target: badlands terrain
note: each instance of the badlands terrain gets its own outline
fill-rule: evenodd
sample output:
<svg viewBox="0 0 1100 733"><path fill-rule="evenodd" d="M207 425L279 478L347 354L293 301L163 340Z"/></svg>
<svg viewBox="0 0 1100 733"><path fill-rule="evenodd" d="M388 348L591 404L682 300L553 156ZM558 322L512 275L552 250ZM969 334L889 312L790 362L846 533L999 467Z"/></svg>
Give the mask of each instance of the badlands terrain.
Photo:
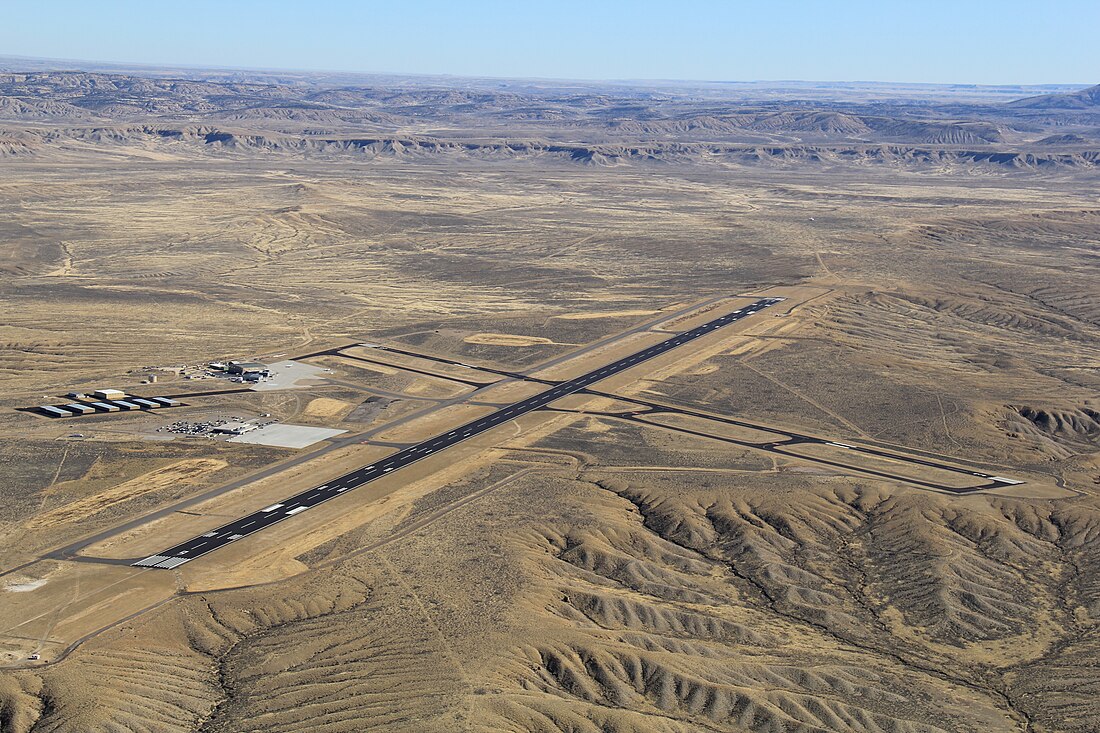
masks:
<svg viewBox="0 0 1100 733"><path fill-rule="evenodd" d="M593 83L70 67L0 57L0 493L0 730L6 732L464 731L910 733L989 731L1089 733L1100 729L1100 100L1098 87L989 88L922 85ZM356 345L366 342L548 380L569 378L765 295L788 298L775 314L761 314L598 385L608 396L578 394L174 570L143 570L126 564L478 415L535 393L529 382ZM1023 484L955 494L671 429L674 418L624 419L633 398L976 468ZM169 433L166 424L237 416L345 430L339 437L299 450ZM292 389L221 392L238 384L183 378L211 360L292 358L329 371ZM191 395L178 410L51 420L24 409L106 385L146 395Z"/></svg>

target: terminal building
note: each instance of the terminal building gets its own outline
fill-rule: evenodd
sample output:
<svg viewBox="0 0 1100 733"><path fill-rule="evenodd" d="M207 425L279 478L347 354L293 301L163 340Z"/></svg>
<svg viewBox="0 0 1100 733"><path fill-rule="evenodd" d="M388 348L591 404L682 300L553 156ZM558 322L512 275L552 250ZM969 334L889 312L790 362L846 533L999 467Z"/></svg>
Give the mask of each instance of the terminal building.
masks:
<svg viewBox="0 0 1100 733"><path fill-rule="evenodd" d="M270 372L267 365L257 362L250 362L230 361L225 369L230 374L246 376L251 375L268 376Z"/></svg>

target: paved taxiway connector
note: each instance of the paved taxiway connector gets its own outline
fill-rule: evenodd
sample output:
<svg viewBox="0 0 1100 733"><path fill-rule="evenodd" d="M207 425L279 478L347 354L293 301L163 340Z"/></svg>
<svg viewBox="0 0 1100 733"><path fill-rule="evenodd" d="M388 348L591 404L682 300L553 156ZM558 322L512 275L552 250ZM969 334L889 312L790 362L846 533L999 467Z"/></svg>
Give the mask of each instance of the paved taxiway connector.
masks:
<svg viewBox="0 0 1100 733"><path fill-rule="evenodd" d="M783 298L763 298L751 304L573 379L558 384L538 394L502 408L493 413L402 450L367 466L348 473L327 483L307 490L199 536L133 563L137 567L172 569L217 549L439 452L564 397L584 390L591 385L754 314L783 300Z"/></svg>

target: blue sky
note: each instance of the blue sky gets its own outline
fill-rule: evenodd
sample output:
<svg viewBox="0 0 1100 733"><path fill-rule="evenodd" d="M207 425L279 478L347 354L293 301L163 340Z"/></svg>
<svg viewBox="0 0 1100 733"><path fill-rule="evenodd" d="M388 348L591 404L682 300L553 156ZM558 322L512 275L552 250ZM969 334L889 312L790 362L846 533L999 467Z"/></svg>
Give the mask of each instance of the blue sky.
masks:
<svg viewBox="0 0 1100 733"><path fill-rule="evenodd" d="M240 0L170 2L117 0L0 0L0 54L156 64L583 79L838 80L972 83L1100 83L1100 46L1092 36L1100 25L1100 0L991 1L983 0L867 0L740 2L736 0L604 1L405 0L390 2L319 0L297 2Z"/></svg>

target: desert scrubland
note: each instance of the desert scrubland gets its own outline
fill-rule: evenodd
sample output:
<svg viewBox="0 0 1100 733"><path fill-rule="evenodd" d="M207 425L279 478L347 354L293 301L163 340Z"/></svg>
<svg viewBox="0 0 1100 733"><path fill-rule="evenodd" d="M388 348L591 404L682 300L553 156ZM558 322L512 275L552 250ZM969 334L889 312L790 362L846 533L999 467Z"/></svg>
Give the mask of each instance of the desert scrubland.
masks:
<svg viewBox="0 0 1100 733"><path fill-rule="evenodd" d="M0 74L0 492L0 641L12 652L0 674L0 731L731 731L780 732L1096 731L1100 726L1100 115L1096 90L1033 95L945 89L723 90L421 80L21 71ZM348 504L197 561L181 574L44 558L52 549L295 457L294 451L196 438L155 439L161 415L96 416L65 424L16 410L77 388L136 385L147 368L309 352L369 341L507 370L528 370L697 302L768 291L791 294L792 308L614 383L615 393L926 455L949 456L1030 480L1015 489L953 496L617 419L597 398L571 398L574 411L527 417L506 431ZM378 434L391 442L439 428L475 400L452 368L416 362L428 375L328 354L310 362L334 371L307 389L196 397L183 414L266 414L304 424L362 432L436 404L441 411ZM371 460L377 448L350 443L250 489L258 501ZM232 492L166 522L237 516ZM506 403L524 388L500 385L480 399ZM158 393L204 387L166 376ZM19 655L40 647L46 664Z"/></svg>

